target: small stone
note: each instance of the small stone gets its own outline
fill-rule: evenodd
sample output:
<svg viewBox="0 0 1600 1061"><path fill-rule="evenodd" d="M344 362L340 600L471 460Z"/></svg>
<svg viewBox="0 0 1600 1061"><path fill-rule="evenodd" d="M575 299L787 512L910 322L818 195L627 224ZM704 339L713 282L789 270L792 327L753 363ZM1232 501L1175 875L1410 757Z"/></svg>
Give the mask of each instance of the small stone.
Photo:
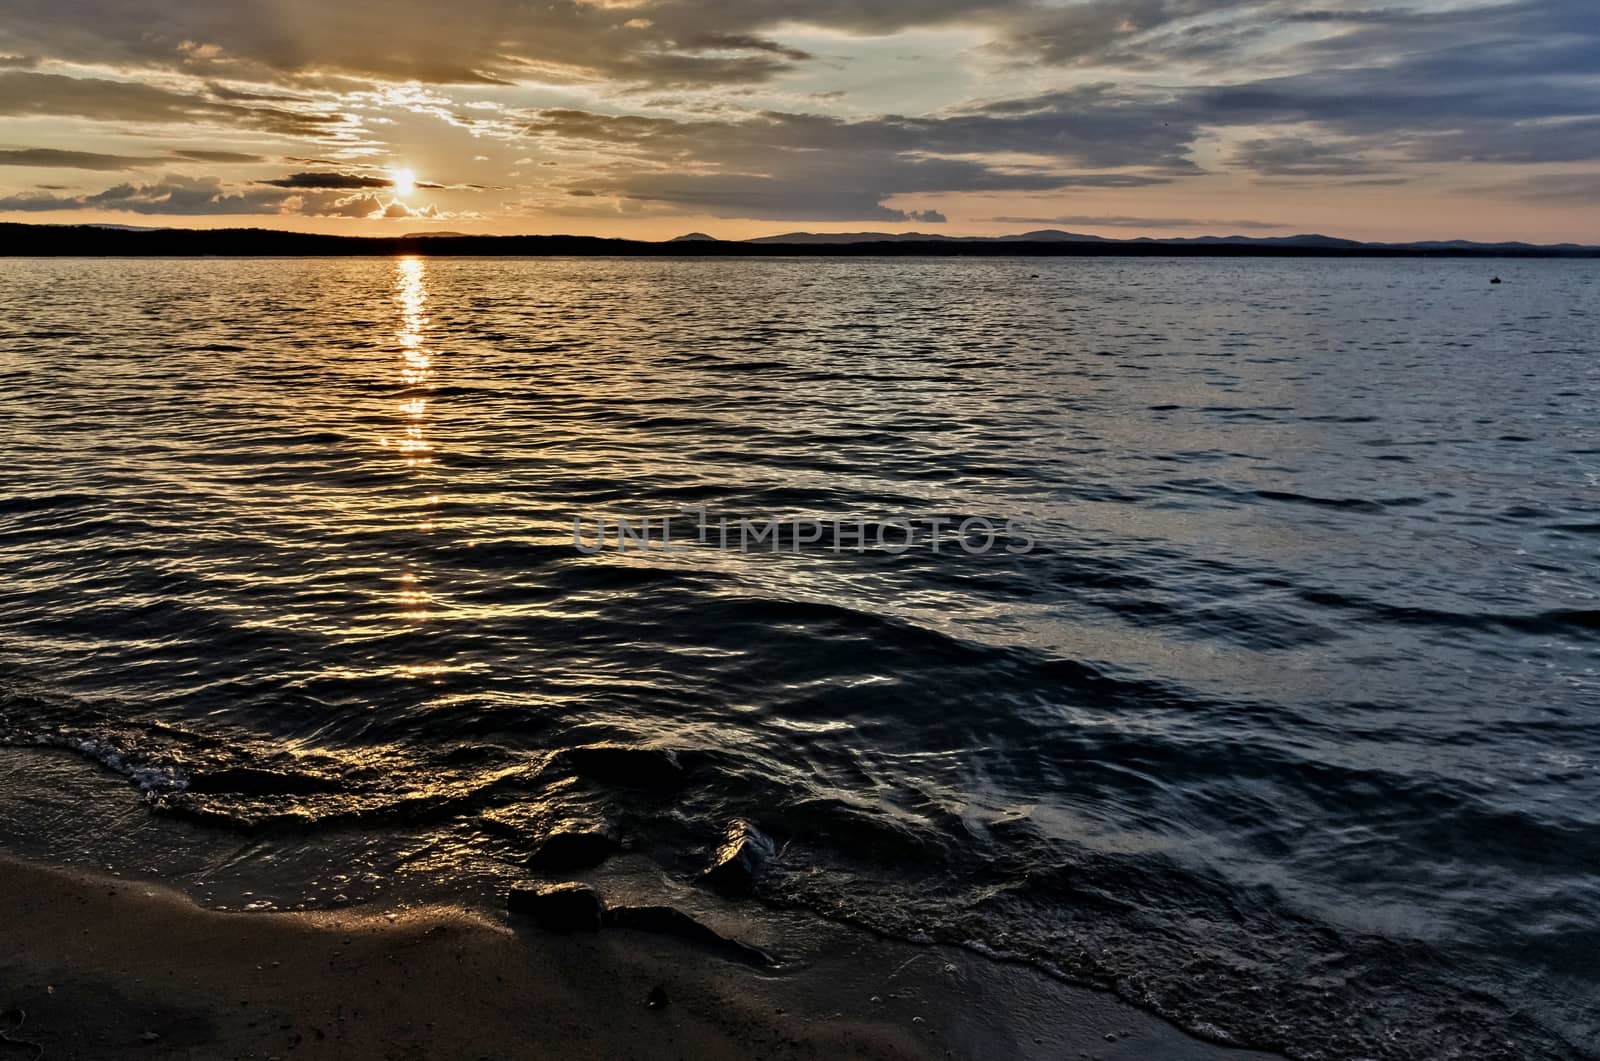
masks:
<svg viewBox="0 0 1600 1061"><path fill-rule="evenodd" d="M1105 1040L1109 1042L1116 1042L1118 1037L1115 1032L1107 1032L1104 1036Z"/></svg>
<svg viewBox="0 0 1600 1061"><path fill-rule="evenodd" d="M146 1031L140 1035L141 1041L147 1043L153 1043L160 1040L160 1035L152 1031Z"/></svg>
<svg viewBox="0 0 1600 1061"><path fill-rule="evenodd" d="M700 881L724 896L745 896L751 894L759 877L775 854L775 847L772 841L749 821L735 818L727 826L722 843L715 855L712 864L701 874Z"/></svg>
<svg viewBox="0 0 1600 1061"><path fill-rule="evenodd" d="M557 884L526 883L513 885L508 893L506 902L509 913L530 915L539 927L549 931L597 931L601 926L605 906L598 892L590 886L577 882L564 882Z"/></svg>
<svg viewBox="0 0 1600 1061"><path fill-rule="evenodd" d="M547 833L529 859L529 865L540 869L573 870L595 866L606 860L619 846L616 837L606 829L578 822L562 822Z"/></svg>
<svg viewBox="0 0 1600 1061"><path fill-rule="evenodd" d="M646 1007L653 1010L664 1008L669 1002L668 996L663 986L657 984L648 993L645 1001Z"/></svg>

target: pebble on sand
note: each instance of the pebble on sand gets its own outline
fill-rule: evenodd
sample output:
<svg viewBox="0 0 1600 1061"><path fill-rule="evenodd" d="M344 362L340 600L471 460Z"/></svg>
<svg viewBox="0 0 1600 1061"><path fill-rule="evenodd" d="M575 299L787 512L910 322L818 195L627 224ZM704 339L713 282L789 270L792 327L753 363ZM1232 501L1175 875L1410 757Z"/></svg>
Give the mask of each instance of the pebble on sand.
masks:
<svg viewBox="0 0 1600 1061"><path fill-rule="evenodd" d="M505 904L509 913L530 915L538 926L549 931L599 931L606 908L598 892L587 884L571 881L555 884L525 883L512 885Z"/></svg>

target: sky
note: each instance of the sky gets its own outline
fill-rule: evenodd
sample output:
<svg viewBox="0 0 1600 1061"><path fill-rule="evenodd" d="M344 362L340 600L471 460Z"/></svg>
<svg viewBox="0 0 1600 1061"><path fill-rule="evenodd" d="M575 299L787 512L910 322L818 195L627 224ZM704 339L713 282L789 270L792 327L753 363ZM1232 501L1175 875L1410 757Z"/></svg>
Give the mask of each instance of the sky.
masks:
<svg viewBox="0 0 1600 1061"><path fill-rule="evenodd" d="M695 230L728 239L803 230L1001 234L1050 227L1112 236L1318 233L1373 240L1448 238L1600 243L1600 10L1592 0L349 0L8 0L0 8L0 221L202 227L249 226L359 234L423 232L578 233L659 240Z"/></svg>

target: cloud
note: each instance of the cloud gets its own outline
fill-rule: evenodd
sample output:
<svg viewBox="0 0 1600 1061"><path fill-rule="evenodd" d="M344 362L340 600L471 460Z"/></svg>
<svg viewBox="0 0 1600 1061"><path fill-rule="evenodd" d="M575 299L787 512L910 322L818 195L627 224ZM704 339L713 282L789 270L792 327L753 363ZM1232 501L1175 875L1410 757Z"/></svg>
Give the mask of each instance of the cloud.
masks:
<svg viewBox="0 0 1600 1061"><path fill-rule="evenodd" d="M331 172L319 172L311 171L294 173L282 178L262 180L256 183L284 188L343 190L392 188L396 185L393 179L376 175L335 171ZM438 183L416 180L411 183L416 189L443 190L448 186ZM474 185L457 185L456 189L482 190L484 186Z"/></svg>
<svg viewBox="0 0 1600 1061"><path fill-rule="evenodd" d="M1391 167L1392 163L1378 163L1360 152L1360 144L1351 145L1341 141L1313 139L1301 136L1281 136L1245 141L1237 146L1232 161L1258 174L1279 177L1316 177L1365 175Z"/></svg>
<svg viewBox="0 0 1600 1061"><path fill-rule="evenodd" d="M261 155L221 150L190 150L173 150L170 154L174 157L192 161L205 162L220 164L248 164L266 161Z"/></svg>
<svg viewBox="0 0 1600 1061"><path fill-rule="evenodd" d="M282 193L251 189L229 193L218 178L192 178L170 174L153 183L138 185L127 183L114 186L96 194L80 196L58 196L46 194L27 194L0 199L0 211L51 211L104 209L146 214L189 215L233 214L274 214L282 212L286 201Z"/></svg>
<svg viewBox="0 0 1600 1061"><path fill-rule="evenodd" d="M0 116L26 116L75 117L114 122L169 123L186 125L213 124L230 127L241 126L296 137L316 137L327 133L343 120L339 116L220 102L202 95L176 91L143 82L71 77L28 71L0 72Z"/></svg>
<svg viewBox="0 0 1600 1061"><path fill-rule="evenodd" d="M194 150L173 150L166 155L150 156L114 155L83 151L43 148L26 148L22 149L0 150L0 166L19 166L110 171L132 169L168 163L175 159L221 163L253 163L263 161L260 156L228 151Z"/></svg>
<svg viewBox="0 0 1600 1061"><path fill-rule="evenodd" d="M167 137L185 127L205 146L173 156L225 166L262 161L251 151L227 151L226 130L297 140L296 156L332 158L262 182L254 191L295 193L312 209L379 210L350 196L392 188L379 167L401 143L426 161L429 121L484 139L537 141L485 154L553 167L533 206L562 213L695 213L776 220L931 221L928 210L901 208L921 196L972 193L1055 193L1164 185L1212 170L1265 182L1334 187L1395 185L1445 167L1600 161L1600 31L1591 0L1387 0L1367 6L1283 0L713 0L455 0L443 16L435 0L11 0L0 34L0 115L127 123L135 135ZM891 82L826 84L832 66L844 70L889 34L926 27L950 31L950 86L981 73L998 97L954 103L926 77L910 80L899 112L867 113L867 101L885 99ZM156 164L157 157L79 154L87 169ZM68 62L117 71L114 78L58 74ZM589 101L517 112L527 99ZM462 160L485 146L458 144Z"/></svg>
<svg viewBox="0 0 1600 1061"><path fill-rule="evenodd" d="M80 151L40 148L0 150L0 166L19 166L95 170L120 170L158 163L164 160L159 156L123 156Z"/></svg>
<svg viewBox="0 0 1600 1061"><path fill-rule="evenodd" d="M122 211L150 215L264 215L285 214L372 219L395 218L438 220L477 217L469 213L449 213L432 204L411 207L398 199L384 200L372 191L362 190L350 195L336 190L281 189L257 184L231 188L218 177L192 177L170 174L147 184L122 183L93 194L66 196L33 192L0 198L0 211L41 212L96 210Z"/></svg>
<svg viewBox="0 0 1600 1061"><path fill-rule="evenodd" d="M382 212L382 216L387 219L437 219L442 215L435 205L429 204L419 208L414 208L397 199L390 202Z"/></svg>
<svg viewBox="0 0 1600 1061"><path fill-rule="evenodd" d="M334 172L298 172L282 178L263 180L257 183L284 188L329 189L349 190L356 189L379 189L393 187L394 181L388 178L356 173Z"/></svg>
<svg viewBox="0 0 1600 1061"><path fill-rule="evenodd" d="M1119 94L1101 85L1028 99L1001 101L947 114L922 117L888 116L851 120L824 115L772 112L737 117L691 120L549 108L522 116L522 132L560 147L587 146L611 157L565 188L569 195L633 202L659 211L778 220L897 221L921 219L884 202L903 195L978 191L1003 192L1150 186L1200 172L1181 150L1190 132L1152 120L1166 105L1161 97Z"/></svg>
<svg viewBox="0 0 1600 1061"><path fill-rule="evenodd" d="M336 193L310 193L298 196L291 200L291 205L301 213L312 216L359 218L374 220L389 220L404 219L428 221L474 219L480 215L469 212L455 212L440 210L434 203L414 207L397 198L386 201L373 192L359 192L353 195L343 196Z"/></svg>
<svg viewBox="0 0 1600 1061"><path fill-rule="evenodd" d="M386 80L489 85L530 78L564 81L620 80L668 84L724 84L767 80L810 58L805 52L774 40L758 30L808 14L769 0L730 6L687 0L646 0L627 6L579 0L530 5L521 0L457 0L444 10L433 0L259 0L197 4L189 0L10 0L2 47L84 63L158 67L232 79L267 81L276 75L314 77L335 74Z"/></svg>

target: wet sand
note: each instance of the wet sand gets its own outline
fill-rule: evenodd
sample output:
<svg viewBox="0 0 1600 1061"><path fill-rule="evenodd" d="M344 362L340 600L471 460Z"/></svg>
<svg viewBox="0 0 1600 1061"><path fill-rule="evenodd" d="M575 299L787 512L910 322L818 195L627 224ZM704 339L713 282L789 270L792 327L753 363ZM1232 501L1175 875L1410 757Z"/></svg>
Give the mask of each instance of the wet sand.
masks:
<svg viewBox="0 0 1600 1061"><path fill-rule="evenodd" d="M581 935L551 934L463 911L437 907L393 913L225 913L209 911L158 885L0 858L0 1011L5 1011L0 1058L423 1058L1076 1057L1193 1059L1265 1057L1212 1047L1105 995L1062 985L1023 968L999 965L955 949L895 944L838 928L815 956L771 973L723 962L683 940L616 929ZM644 1001L657 985L667 993L667 1005L652 1009Z"/></svg>

